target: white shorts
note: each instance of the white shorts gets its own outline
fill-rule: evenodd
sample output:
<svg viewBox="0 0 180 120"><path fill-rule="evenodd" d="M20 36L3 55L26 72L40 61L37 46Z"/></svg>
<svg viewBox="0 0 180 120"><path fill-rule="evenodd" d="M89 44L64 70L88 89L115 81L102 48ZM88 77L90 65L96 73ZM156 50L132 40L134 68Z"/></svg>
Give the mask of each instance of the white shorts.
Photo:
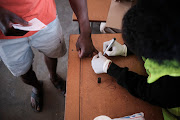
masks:
<svg viewBox="0 0 180 120"><path fill-rule="evenodd" d="M61 26L59 21L58 16L56 19L49 24L48 23L47 27L39 31L33 35L28 37L17 39L0 39L0 57L4 63L14 76L20 76L26 73L30 68L32 64L34 56L33 52L31 48L32 47L38 50L44 54L45 55L51 58L56 58L64 56L67 50L65 44Z"/></svg>

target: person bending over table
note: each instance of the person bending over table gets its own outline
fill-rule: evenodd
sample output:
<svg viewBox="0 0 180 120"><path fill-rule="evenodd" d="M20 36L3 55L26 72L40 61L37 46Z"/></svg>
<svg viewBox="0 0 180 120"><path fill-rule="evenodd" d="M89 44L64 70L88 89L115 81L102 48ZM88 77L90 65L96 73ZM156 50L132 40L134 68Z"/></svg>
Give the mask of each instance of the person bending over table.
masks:
<svg viewBox="0 0 180 120"><path fill-rule="evenodd" d="M157 10L156 13L151 12L147 12L142 8L140 8L135 5L125 15L123 19L122 36L125 43L126 44L122 45L115 41L112 47L112 50L105 53L109 56L119 56L117 55L125 56L129 55L134 54L138 56L144 60L144 66L147 72L148 76L143 76L131 71L126 67L123 68L118 66L110 60L103 56L101 52L93 57L91 64L93 69L96 74L106 73L115 78L118 84L126 89L134 96L150 103L151 104L156 105L162 107L163 115L165 120L176 120L180 118L180 97L178 97L180 93L180 50L179 33L177 32L180 28L179 19L178 17L173 17L169 16L169 18L158 14ZM103 51L104 51L111 41L103 42ZM164 20L164 17L169 20Z"/></svg>

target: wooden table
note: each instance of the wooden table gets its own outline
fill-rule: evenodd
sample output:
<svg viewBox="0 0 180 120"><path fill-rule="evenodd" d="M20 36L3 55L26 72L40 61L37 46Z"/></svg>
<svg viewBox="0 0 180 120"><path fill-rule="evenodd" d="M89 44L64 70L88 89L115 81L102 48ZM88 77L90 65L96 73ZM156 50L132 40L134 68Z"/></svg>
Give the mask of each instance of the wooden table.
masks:
<svg viewBox="0 0 180 120"><path fill-rule="evenodd" d="M128 93L128 91L123 88L116 83L115 79L107 74L100 74L98 75L93 72L91 65L91 58L79 59L76 49L75 44L79 35L70 35L69 50L68 70L67 77L67 91L66 95L65 114L65 120L92 120L96 117L100 115L106 115L112 118L116 118L125 116L140 112L144 112L146 120L163 120L161 110L161 108L151 105L139 99L134 97ZM142 63L138 59L136 56L130 56L126 57L109 57L111 60L122 67L128 66L130 70L138 73L144 75L146 74L145 70ZM115 37L117 41L123 44L123 42L121 34L93 34L92 39L95 46L100 52L103 48L103 42L111 39ZM101 77L101 82L99 85L97 82L98 77Z"/></svg>
<svg viewBox="0 0 180 120"><path fill-rule="evenodd" d="M107 18L109 9L111 2L111 0L87 0L88 14L90 23L91 22L105 22ZM77 21L77 18L73 12L73 21Z"/></svg>

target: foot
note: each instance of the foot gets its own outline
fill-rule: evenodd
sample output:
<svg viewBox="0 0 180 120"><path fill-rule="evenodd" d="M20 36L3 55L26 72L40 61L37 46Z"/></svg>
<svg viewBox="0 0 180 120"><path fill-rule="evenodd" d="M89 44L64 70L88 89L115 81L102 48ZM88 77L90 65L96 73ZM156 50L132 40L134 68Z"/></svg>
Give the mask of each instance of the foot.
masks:
<svg viewBox="0 0 180 120"><path fill-rule="evenodd" d="M55 77L50 77L51 82L52 82L55 87L56 88L61 91L64 96L65 96L66 90L66 81L64 80L57 74Z"/></svg>
<svg viewBox="0 0 180 120"><path fill-rule="evenodd" d="M39 90L33 87L31 95L31 103L32 109L36 112L41 112L42 111L43 101L43 83L44 82L40 81L40 85L41 85Z"/></svg>

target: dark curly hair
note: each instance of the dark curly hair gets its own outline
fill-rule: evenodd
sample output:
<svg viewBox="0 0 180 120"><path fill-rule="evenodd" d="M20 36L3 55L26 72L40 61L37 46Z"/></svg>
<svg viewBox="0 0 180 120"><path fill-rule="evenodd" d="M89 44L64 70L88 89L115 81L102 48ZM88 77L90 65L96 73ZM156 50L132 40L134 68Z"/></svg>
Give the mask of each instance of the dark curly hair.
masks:
<svg viewBox="0 0 180 120"><path fill-rule="evenodd" d="M154 59L158 61L169 60L174 60L174 59L180 62L180 14L175 10L169 10L167 6L162 7L156 5L154 8L151 6L148 8L147 6L143 7L136 5L134 6L130 9L128 11L125 15L123 19L122 26L122 36L125 42L125 43L132 52L138 56L143 56L146 58L150 58Z"/></svg>

